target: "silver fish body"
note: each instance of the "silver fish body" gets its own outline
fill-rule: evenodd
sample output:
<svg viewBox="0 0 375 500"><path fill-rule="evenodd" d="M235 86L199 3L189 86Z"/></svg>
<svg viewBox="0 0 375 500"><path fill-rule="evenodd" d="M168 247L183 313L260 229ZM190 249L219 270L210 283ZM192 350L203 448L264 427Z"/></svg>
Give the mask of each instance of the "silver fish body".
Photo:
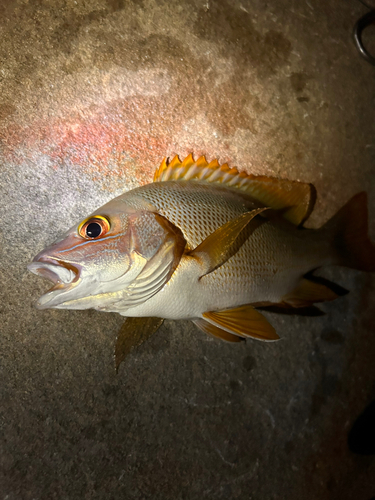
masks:
<svg viewBox="0 0 375 500"><path fill-rule="evenodd" d="M171 319L190 319L200 317L206 311L226 309L245 304L264 302L279 303L284 295L295 288L302 276L311 270L330 263L334 257L324 231L299 230L290 222L277 220L278 222L268 221L260 225L231 258L217 269L203 276L202 264L187 253L183 255L176 271L160 292L142 304L132 308L122 310L121 304L110 309L126 316L158 316ZM147 185L133 191L131 196L137 196L151 203L156 211L180 228L186 240L188 250L193 250L214 231L239 215L260 207L260 203L250 198L240 197L229 188L214 188L204 183L184 181L171 181ZM121 198L126 202L126 194Z"/></svg>
<svg viewBox="0 0 375 500"><path fill-rule="evenodd" d="M313 189L310 185L247 175L201 158L196 163L191 155L181 163L176 157L170 165L164 161L155 176L155 182L128 192L107 203L69 231L55 243L37 255L29 267L31 271L51 279L56 285L39 300L38 308L93 309L116 312L128 317L154 317L174 319L192 319L205 332L235 342L234 336L251 336L265 340L274 340L278 337L266 320L255 308L259 306L275 305L298 308L338 297L333 291L306 278L306 274L323 265L337 264L367 270L375 270L374 248L367 235L367 211L365 194L358 195L324 226L317 230L305 229L301 226L311 211ZM363 219L362 225L352 219L356 216Z"/></svg>

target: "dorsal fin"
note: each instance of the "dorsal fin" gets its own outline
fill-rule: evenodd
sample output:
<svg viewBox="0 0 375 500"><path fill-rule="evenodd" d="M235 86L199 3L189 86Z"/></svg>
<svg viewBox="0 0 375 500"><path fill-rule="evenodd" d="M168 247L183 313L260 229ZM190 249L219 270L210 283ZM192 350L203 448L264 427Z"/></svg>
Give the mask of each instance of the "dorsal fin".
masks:
<svg viewBox="0 0 375 500"><path fill-rule="evenodd" d="M229 187L240 189L266 206L276 210L283 210L283 216L295 225L301 225L311 214L316 198L316 191L312 184L264 176L256 176L239 171L235 168L230 168L226 163L219 165L217 158L209 163L203 155L196 162L191 154L181 162L177 154L170 163L164 158L160 166L156 171L154 177L154 182L177 180L196 180L223 184Z"/></svg>

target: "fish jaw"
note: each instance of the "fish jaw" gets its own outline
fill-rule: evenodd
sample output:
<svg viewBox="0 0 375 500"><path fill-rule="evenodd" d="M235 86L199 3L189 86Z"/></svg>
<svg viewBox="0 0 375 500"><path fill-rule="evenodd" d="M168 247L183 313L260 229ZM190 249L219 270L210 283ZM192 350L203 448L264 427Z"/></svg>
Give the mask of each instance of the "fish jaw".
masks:
<svg viewBox="0 0 375 500"><path fill-rule="evenodd" d="M38 254L34 259L27 267L29 271L37 275L48 279L53 282L53 286L37 301L36 306L38 309L42 309L58 307L60 305L64 302L67 294L80 285L81 281L80 277L81 271L80 266L76 264L74 265L58 260L58 259Z"/></svg>
<svg viewBox="0 0 375 500"><path fill-rule="evenodd" d="M49 279L54 285L43 295L39 299L36 304L37 309L48 309L50 308L59 309L82 310L92 308L99 310L111 303L116 302L119 298L119 293L118 288L126 289L129 284L140 271L145 263L143 259L139 259L138 265L134 265L132 271L128 275L126 281L120 279L116 281L117 287L113 286L112 282L104 283L99 280L83 265L69 263L52 257L46 257L42 251L28 266L28 270L39 276Z"/></svg>

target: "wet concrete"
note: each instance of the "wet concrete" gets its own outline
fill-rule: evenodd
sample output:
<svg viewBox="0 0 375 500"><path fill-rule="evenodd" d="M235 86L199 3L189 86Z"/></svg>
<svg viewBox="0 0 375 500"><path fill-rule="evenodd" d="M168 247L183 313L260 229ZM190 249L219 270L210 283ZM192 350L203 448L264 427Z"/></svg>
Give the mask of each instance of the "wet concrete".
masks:
<svg viewBox="0 0 375 500"><path fill-rule="evenodd" d="M253 341L231 346L206 337L189 322L166 321L158 332L129 356L115 376L113 356L115 336L123 321L119 315L87 311L38 311L32 306L48 285L25 270L34 255L79 219L117 194L149 181L163 156L202 154L251 172L312 182L318 189L318 201L309 225L320 226L354 193L365 189L369 193L370 231L375 239L374 128L374 69L360 58L351 40L352 25L367 9L359 2L311 1L156 1L2 1L0 8L0 138L1 144L0 321L0 497L4 499L250 499L369 499L375 495L375 467L373 458L352 454L347 447L347 433L360 412L375 397L374 276L343 269L325 270L323 274L352 292L321 308L328 314L317 318L268 315L283 340L268 345Z"/></svg>

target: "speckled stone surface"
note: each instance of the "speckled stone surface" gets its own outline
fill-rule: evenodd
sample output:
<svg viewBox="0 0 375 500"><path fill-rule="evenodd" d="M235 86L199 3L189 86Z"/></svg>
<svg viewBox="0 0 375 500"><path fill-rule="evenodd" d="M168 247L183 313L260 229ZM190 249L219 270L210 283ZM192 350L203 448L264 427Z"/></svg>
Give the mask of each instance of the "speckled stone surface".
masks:
<svg viewBox="0 0 375 500"><path fill-rule="evenodd" d="M318 227L352 196L364 188L369 194L370 232L375 239L375 176L374 68L360 58L350 37L354 23L367 10L359 1L235 0L155 0L19 1L3 0L0 5L0 395L0 500L79 499L213 499L296 500L355 499L370 500L375 494L375 458L351 454L346 437L356 417L375 396L375 281L372 275L343 269L324 270L323 275L352 291L335 302L321 306L327 315L315 318L268 314L283 340L269 345L253 341L231 346L205 336L189 322L166 321L156 334L127 358L116 377L113 358L115 338L123 320L119 315L87 311L38 311L32 306L49 285L25 270L33 256L79 219L117 194L150 181L162 157L192 152L235 165L246 171L314 182L319 197L309 225Z"/></svg>

